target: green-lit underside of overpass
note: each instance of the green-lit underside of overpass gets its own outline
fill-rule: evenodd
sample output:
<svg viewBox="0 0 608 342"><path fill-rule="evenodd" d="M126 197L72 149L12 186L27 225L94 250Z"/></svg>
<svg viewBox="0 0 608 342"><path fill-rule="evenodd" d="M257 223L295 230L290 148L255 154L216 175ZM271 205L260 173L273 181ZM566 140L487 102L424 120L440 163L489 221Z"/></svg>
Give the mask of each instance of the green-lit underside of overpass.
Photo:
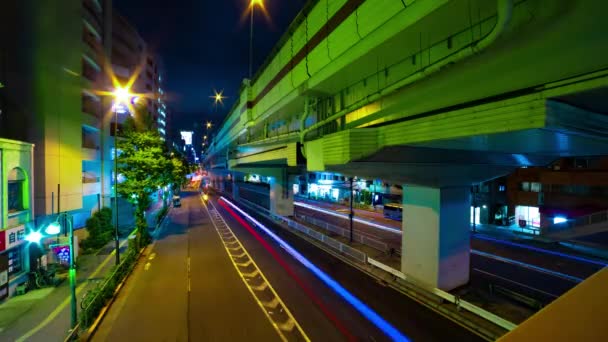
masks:
<svg viewBox="0 0 608 342"><path fill-rule="evenodd" d="M608 95L608 45L601 44L607 24L598 14L606 4L552 0L482 1L319 0L309 3L251 83L245 87L214 142L208 164L226 168L253 166L285 166L306 165L309 170L330 170L430 185L443 185L473 183L505 173L518 166L544 165L561 156L608 153L605 132L608 128L605 114L608 108L601 99ZM498 39L492 35L502 32Z"/></svg>

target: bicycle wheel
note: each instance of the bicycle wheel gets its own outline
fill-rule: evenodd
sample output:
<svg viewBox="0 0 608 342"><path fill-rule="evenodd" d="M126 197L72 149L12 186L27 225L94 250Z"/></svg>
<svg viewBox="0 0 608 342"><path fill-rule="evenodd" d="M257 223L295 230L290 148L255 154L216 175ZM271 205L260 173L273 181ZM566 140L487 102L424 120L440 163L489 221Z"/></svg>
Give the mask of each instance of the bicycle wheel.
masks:
<svg viewBox="0 0 608 342"><path fill-rule="evenodd" d="M46 285L44 279L41 275L37 274L36 273L36 278L35 280L37 288L41 288L45 286Z"/></svg>

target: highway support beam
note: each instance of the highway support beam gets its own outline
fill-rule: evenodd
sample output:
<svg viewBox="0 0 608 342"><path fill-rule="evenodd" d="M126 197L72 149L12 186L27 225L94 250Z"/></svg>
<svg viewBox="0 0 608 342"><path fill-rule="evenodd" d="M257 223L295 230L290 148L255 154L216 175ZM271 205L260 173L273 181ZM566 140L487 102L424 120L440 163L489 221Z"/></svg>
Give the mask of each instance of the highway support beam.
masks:
<svg viewBox="0 0 608 342"><path fill-rule="evenodd" d="M275 171L271 177L269 177L270 182L270 210L272 214L282 216L294 216L294 208L293 185L296 175L289 175L286 168L280 168Z"/></svg>
<svg viewBox="0 0 608 342"><path fill-rule="evenodd" d="M470 187L437 188L409 185L403 185L402 251L401 267L404 274L425 285L448 291L467 283L469 279L470 245L469 238L470 204Z"/></svg>

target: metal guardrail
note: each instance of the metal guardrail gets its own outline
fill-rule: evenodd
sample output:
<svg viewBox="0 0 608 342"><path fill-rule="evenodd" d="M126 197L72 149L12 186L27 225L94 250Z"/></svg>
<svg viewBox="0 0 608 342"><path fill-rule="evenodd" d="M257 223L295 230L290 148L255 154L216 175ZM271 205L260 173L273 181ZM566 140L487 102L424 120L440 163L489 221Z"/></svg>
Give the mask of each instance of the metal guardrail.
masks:
<svg viewBox="0 0 608 342"><path fill-rule="evenodd" d="M80 323L78 323L74 328L74 329L69 330L69 332L65 339L64 338L64 342L77 341L78 339L78 335L80 328Z"/></svg>
<svg viewBox="0 0 608 342"><path fill-rule="evenodd" d="M458 297L437 288L425 287L415 283L415 286L448 302L456 305L458 309L464 309L497 325L508 331L515 329L517 325L496 315L470 303L462 300ZM367 260L369 264L374 266L394 275L402 280L407 281L407 276L403 273L383 264L380 262L368 257Z"/></svg>
<svg viewBox="0 0 608 342"><path fill-rule="evenodd" d="M312 217L301 215L296 215L297 218L311 224L326 230L342 236L348 238L350 233L350 231L335 225L330 224L326 222ZM378 250L385 253L391 252L388 244L378 240L356 232L353 232L353 240Z"/></svg>
<svg viewBox="0 0 608 342"><path fill-rule="evenodd" d="M318 241L319 241L338 252L342 253L360 262L365 263L367 258L366 254L340 242L340 241L334 239L311 228L285 217L272 214L270 211L254 203L241 199L241 202L246 202L245 205L256 209L262 212L267 216L285 223L289 227L307 235Z"/></svg>

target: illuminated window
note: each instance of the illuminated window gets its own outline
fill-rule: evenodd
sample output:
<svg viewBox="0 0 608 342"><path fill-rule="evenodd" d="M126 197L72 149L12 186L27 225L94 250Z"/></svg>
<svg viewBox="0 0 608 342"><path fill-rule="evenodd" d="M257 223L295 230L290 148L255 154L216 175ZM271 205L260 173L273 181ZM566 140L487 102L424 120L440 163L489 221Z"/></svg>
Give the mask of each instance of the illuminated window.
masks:
<svg viewBox="0 0 608 342"><path fill-rule="evenodd" d="M534 182L530 183L530 191L535 192L541 192L542 190L542 184L537 182Z"/></svg>

